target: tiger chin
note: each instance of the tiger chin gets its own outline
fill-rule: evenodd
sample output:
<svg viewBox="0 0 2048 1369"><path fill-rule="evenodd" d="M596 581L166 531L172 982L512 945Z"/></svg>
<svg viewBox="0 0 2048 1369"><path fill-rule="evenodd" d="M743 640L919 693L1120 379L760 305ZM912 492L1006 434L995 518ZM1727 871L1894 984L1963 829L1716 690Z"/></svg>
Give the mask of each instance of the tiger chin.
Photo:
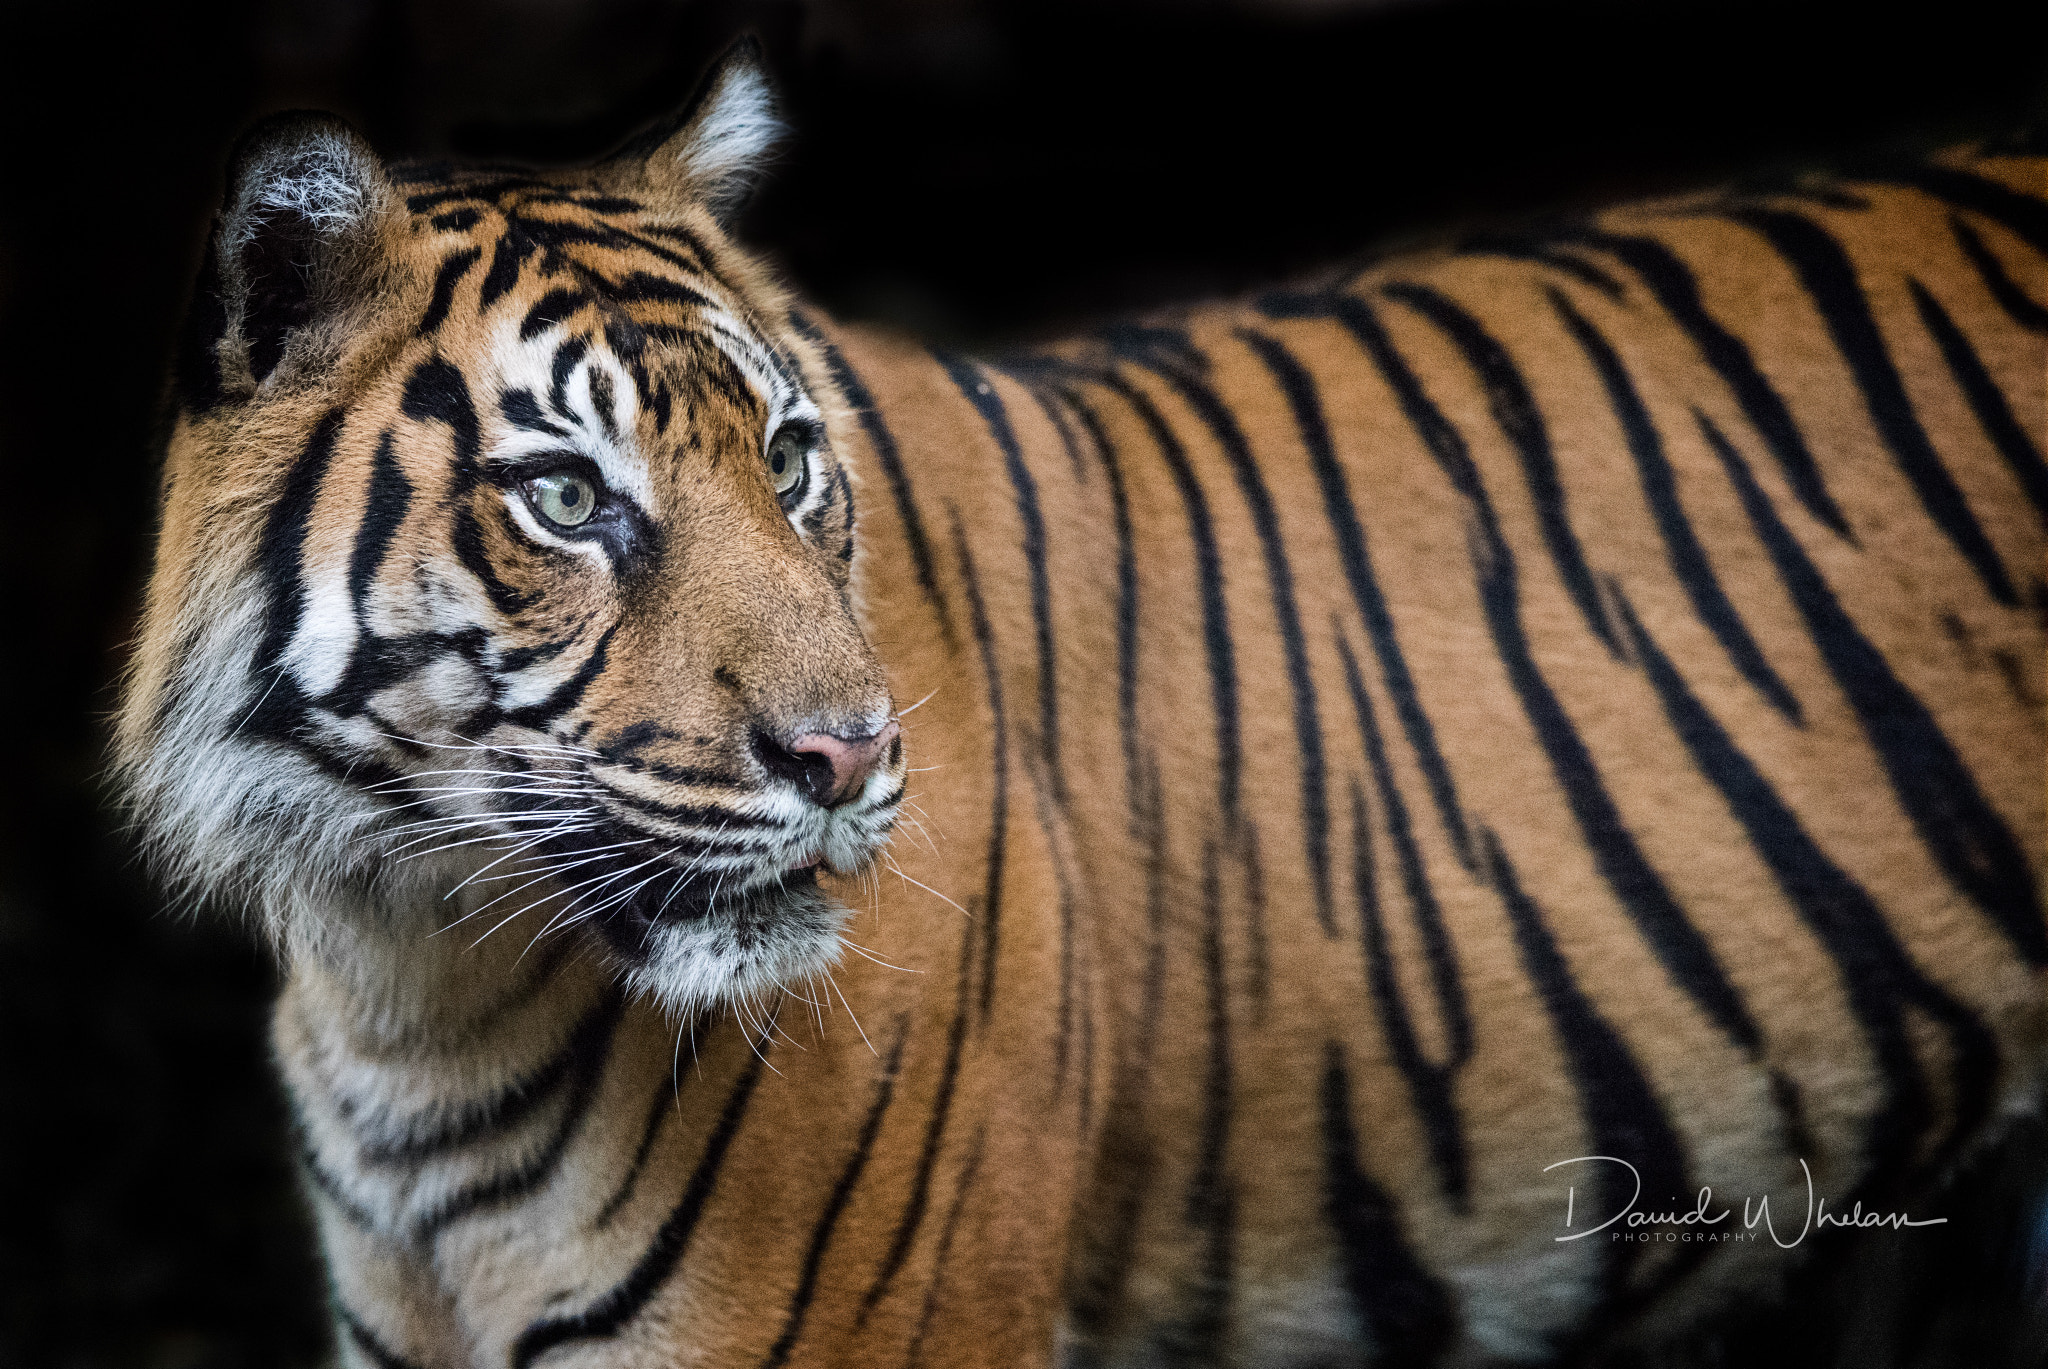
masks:
<svg viewBox="0 0 2048 1369"><path fill-rule="evenodd" d="M475 177L381 163L348 127L318 114L276 116L239 147L174 374L178 417L164 467L161 547L117 729L117 775L161 875L194 899L251 907L292 956L400 958L422 937L572 938L606 958L629 987L683 1014L747 1001L830 968L848 911L817 883L820 871L857 879L879 858L904 795L905 756L886 681L852 614L853 486L825 436L840 399L772 280L726 242L724 224L778 126L760 70L746 53L724 66L690 112L576 177L529 176L493 223L455 205ZM461 290L484 308L450 309Z"/></svg>

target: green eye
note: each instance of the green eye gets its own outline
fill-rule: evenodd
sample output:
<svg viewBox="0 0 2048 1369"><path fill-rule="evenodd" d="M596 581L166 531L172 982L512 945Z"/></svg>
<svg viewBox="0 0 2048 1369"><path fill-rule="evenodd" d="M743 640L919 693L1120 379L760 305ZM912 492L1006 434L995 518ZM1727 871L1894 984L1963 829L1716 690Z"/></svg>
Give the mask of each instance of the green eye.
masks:
<svg viewBox="0 0 2048 1369"><path fill-rule="evenodd" d="M801 432L788 428L779 431L769 444L767 459L772 482L778 497L787 499L802 485L806 472L809 445Z"/></svg>
<svg viewBox="0 0 2048 1369"><path fill-rule="evenodd" d="M570 471L556 471L525 482L524 489L534 509L547 521L565 527L576 527L588 521L596 508L598 493L596 485L588 478Z"/></svg>

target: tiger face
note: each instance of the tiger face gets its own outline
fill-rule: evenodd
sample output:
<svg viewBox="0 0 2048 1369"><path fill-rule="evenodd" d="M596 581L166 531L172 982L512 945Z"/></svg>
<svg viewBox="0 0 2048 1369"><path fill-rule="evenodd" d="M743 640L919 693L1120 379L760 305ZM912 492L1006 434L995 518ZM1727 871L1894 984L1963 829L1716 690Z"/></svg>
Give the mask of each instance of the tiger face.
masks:
<svg viewBox="0 0 2048 1369"><path fill-rule="evenodd" d="M886 680L852 613L853 487L832 446L840 401L778 290L724 235L731 208L776 125L756 67L733 62L678 123L588 172L449 175L432 167L386 167L333 120L294 118L260 128L240 155L179 369L179 416L167 459L160 558L119 729L119 767L145 833L168 872L196 891L251 900L286 938L328 949L435 888L476 936L521 919L527 936L587 926L638 987L682 1010L734 999L822 968L835 956L844 910L817 888L818 871L860 872L880 853L903 797L905 760Z"/></svg>

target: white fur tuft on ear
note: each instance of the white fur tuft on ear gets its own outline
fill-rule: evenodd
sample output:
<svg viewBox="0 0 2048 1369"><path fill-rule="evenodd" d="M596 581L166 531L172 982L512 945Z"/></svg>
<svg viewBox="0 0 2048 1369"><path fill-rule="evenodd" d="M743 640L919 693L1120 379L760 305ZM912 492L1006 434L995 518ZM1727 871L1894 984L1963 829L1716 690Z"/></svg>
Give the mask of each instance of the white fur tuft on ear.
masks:
<svg viewBox="0 0 2048 1369"><path fill-rule="evenodd" d="M664 186L707 207L720 222L728 222L743 203L763 170L769 152L785 133L774 88L762 65L759 45L750 37L733 44L714 66L686 109L636 138L611 159L610 165L632 167L649 186Z"/></svg>
<svg viewBox="0 0 2048 1369"><path fill-rule="evenodd" d="M281 363L293 338L311 335L312 326L372 294L369 285L377 270L380 217L400 207L375 153L351 129L329 115L291 113L271 117L246 136L232 164L229 191L219 224L214 265L226 333L206 345L226 368L221 374L230 391L263 383ZM229 350L219 353L213 344L225 341Z"/></svg>
<svg viewBox="0 0 2048 1369"><path fill-rule="evenodd" d="M244 246L267 222L282 216L294 220L321 238L339 237L365 220L371 210L371 188L382 182L381 168L353 136L335 126L306 121L251 149L239 170L236 200L226 218L231 233L225 245L231 252Z"/></svg>
<svg viewBox="0 0 2048 1369"><path fill-rule="evenodd" d="M693 182L708 186L753 181L764 157L785 132L772 86L759 68L750 64L722 70L720 82L690 126L690 142L676 153L686 176Z"/></svg>

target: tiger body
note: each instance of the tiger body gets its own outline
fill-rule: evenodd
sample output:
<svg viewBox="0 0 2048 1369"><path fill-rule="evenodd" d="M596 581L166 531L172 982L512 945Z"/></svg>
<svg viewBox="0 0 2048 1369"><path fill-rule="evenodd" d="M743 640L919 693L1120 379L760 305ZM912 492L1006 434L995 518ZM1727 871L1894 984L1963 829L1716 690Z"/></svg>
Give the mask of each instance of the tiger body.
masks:
<svg viewBox="0 0 2048 1369"><path fill-rule="evenodd" d="M2048 225L2039 160L1974 155L1893 182L1660 201L987 363L933 352L793 309L710 225L608 181L396 169L373 320L334 325L344 342L267 410L283 469L209 475L229 419L188 401L171 449L163 545L122 745L147 823L194 780L150 778L182 709L236 719L252 772L302 767L339 840L377 852L374 878L296 852L264 883L300 790L242 801L229 820L271 843L238 856L291 955L274 1026L332 1278L345 1365L1472 1364L1540 1361L1619 1340L1655 1341L1775 1285L1797 1255L1741 1219L1744 1197L1768 1194L1787 1243L1808 1195L1932 1216L1936 1180L2039 1092L2044 1022L2043 434ZM825 892L764 893L693 942L633 901L640 858L530 865L590 803L639 802L714 866L723 821L826 856ZM525 552L515 496L445 472L500 461L532 433L581 444L645 519L604 547L615 589L587 592L544 632ZM906 744L823 818L770 787L741 802L698 773L741 766L729 694L753 708L901 717ZM800 408L821 436L795 504L719 455L719 425L757 433ZM1567 1237L1628 1203L1632 1182L1640 1213L1734 1210L1708 1242ZM456 811L428 834L467 841L405 865L403 843L465 785L536 793L523 807ZM227 702L202 707L192 661L222 675ZM741 605L705 627L695 606L739 586ZM923 818L870 865L897 812ZM539 891L504 903L506 859Z"/></svg>

